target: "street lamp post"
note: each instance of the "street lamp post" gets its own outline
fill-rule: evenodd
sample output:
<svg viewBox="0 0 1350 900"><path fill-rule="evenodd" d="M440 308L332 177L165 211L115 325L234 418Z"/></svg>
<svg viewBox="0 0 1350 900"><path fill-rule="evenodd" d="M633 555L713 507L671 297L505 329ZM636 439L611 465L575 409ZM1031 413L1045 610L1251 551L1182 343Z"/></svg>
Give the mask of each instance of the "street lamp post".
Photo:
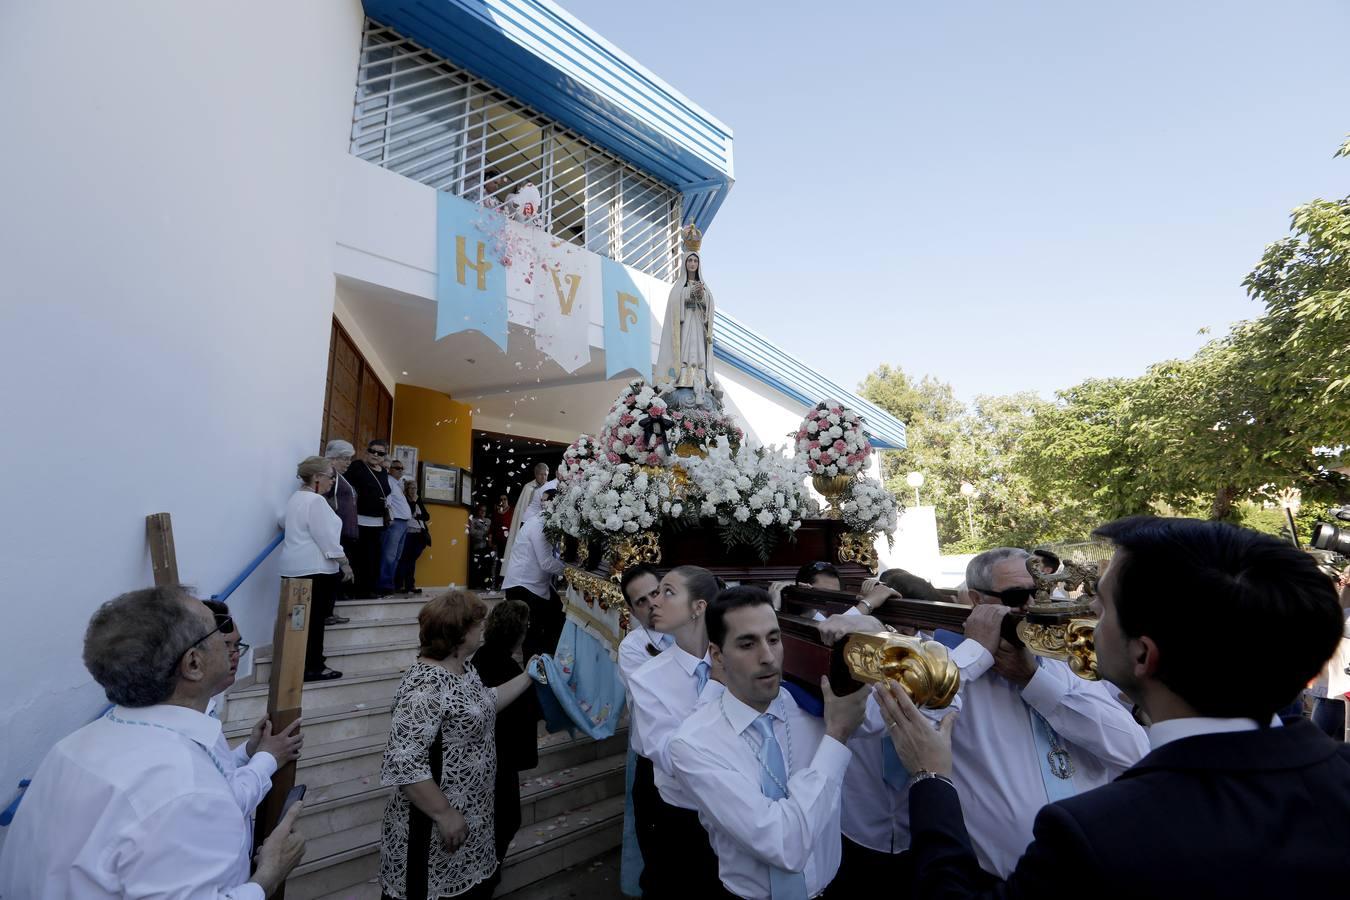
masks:
<svg viewBox="0 0 1350 900"><path fill-rule="evenodd" d="M914 489L915 497L915 506L920 506L919 488L924 484L925 478L922 472L912 471L907 476L906 480L908 485Z"/></svg>
<svg viewBox="0 0 1350 900"><path fill-rule="evenodd" d="M968 482L962 482L959 489L961 494L966 499L967 513L968 538L973 539L973 523L972 502L973 496L977 493L974 485Z"/></svg>

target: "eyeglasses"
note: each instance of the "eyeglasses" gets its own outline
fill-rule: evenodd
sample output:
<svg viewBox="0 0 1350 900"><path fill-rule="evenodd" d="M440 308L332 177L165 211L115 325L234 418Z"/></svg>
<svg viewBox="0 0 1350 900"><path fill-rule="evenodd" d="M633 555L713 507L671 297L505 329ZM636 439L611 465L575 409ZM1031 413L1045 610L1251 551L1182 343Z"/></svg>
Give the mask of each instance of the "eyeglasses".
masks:
<svg viewBox="0 0 1350 900"><path fill-rule="evenodd" d="M241 655L247 652L251 648L250 644L241 641L230 648L231 655Z"/></svg>
<svg viewBox="0 0 1350 900"><path fill-rule="evenodd" d="M213 613L216 623L216 627L190 644L176 659L170 670L170 676L176 670L187 653L218 632L229 633L236 630L232 617L226 614Z"/></svg>
<svg viewBox="0 0 1350 900"><path fill-rule="evenodd" d="M372 448L368 448L367 453L374 456L378 456L383 457L387 455L387 450L377 450Z"/></svg>
<svg viewBox="0 0 1350 900"><path fill-rule="evenodd" d="M1036 587L1018 587L998 591L982 589L975 589L980 593L998 598L1006 606L1016 608L1026 605L1035 595Z"/></svg>
<svg viewBox="0 0 1350 900"><path fill-rule="evenodd" d="M391 471L403 471L404 467L400 465L391 465L390 468Z"/></svg>

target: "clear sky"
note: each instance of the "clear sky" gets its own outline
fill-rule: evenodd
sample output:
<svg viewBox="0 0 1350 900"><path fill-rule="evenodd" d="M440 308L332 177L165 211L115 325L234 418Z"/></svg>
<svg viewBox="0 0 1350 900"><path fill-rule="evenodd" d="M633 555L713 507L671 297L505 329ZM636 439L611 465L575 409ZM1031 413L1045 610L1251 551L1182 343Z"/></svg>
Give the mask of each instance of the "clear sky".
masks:
<svg viewBox="0 0 1350 900"><path fill-rule="evenodd" d="M1239 286L1266 244L1286 234L1290 209L1312 198L1350 195L1350 162L1330 158L1350 127L1350 4L1342 0L1131 0L1125 3L958 0L835 2L560 0L562 5L733 129L736 183L703 244L707 276L720 306L849 389L883 361L952 382L961 397L1029 389L1046 396L1090 376L1137 375L1155 360L1190 355L1206 338L1196 334L1260 312Z"/></svg>

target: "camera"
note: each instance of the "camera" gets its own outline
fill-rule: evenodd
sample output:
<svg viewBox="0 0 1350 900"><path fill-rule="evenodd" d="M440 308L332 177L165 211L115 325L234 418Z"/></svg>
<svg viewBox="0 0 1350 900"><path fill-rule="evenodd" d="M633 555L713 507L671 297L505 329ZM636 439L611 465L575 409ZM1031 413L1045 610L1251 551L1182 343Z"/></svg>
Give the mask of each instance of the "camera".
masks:
<svg viewBox="0 0 1350 900"><path fill-rule="evenodd" d="M1350 556L1350 525L1339 525L1328 522L1318 522L1314 525L1311 541L1311 548L1333 552L1343 556ZM1341 522L1350 523L1350 505L1330 510L1330 516Z"/></svg>

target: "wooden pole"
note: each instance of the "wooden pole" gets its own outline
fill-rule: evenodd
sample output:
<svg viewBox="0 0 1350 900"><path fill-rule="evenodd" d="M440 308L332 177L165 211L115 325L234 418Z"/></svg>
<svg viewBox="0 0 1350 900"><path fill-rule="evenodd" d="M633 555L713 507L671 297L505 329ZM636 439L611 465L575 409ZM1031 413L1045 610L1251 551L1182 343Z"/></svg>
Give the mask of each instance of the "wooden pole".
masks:
<svg viewBox="0 0 1350 900"><path fill-rule="evenodd" d="M146 531L152 562L152 570L155 586L178 585L179 579L170 513L165 512L146 515Z"/></svg>
<svg viewBox="0 0 1350 900"><path fill-rule="evenodd" d="M307 578L282 578L280 599L274 631L271 675L267 710L274 734L283 730L301 716L303 678L307 637L312 608L311 580ZM272 776L272 788L259 806L255 831L255 848L276 828L286 796L295 784L296 764L292 762L283 766ZM273 897L284 899L284 888Z"/></svg>

